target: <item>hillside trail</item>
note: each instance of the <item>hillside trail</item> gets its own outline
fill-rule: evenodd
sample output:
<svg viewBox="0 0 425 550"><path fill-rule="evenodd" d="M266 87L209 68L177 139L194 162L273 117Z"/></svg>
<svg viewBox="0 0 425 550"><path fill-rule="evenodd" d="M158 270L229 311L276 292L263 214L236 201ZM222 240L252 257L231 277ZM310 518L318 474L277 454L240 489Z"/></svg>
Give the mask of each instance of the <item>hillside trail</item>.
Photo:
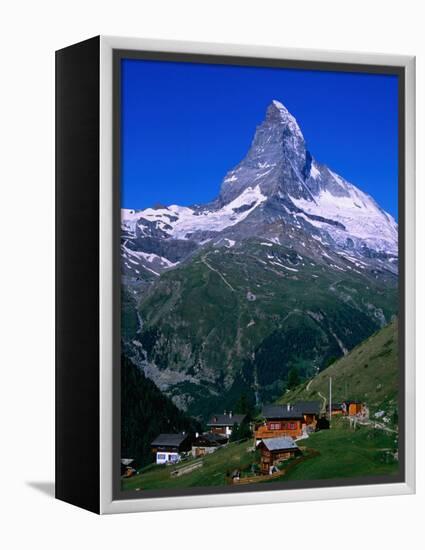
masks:
<svg viewBox="0 0 425 550"><path fill-rule="evenodd" d="M323 404L322 407L325 412L326 412L326 409L327 399L319 390L318 393L319 397L323 400Z"/></svg>
<svg viewBox="0 0 425 550"><path fill-rule="evenodd" d="M370 420L363 420L359 421L359 424L362 425L370 426L376 429L380 429L388 433L398 434L398 430L391 428L385 424L374 420L368 419Z"/></svg>
<svg viewBox="0 0 425 550"><path fill-rule="evenodd" d="M235 290L232 286L225 278L222 273L213 267L208 263L206 259L207 255L206 255L202 257L201 260L210 270L218 274L226 285L229 287L232 292L236 291Z"/></svg>

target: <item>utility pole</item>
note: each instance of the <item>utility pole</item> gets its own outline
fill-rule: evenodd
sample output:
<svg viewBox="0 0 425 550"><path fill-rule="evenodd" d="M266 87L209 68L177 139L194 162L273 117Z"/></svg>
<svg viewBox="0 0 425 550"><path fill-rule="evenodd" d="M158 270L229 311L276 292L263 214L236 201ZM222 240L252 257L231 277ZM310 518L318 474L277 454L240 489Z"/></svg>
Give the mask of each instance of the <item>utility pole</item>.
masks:
<svg viewBox="0 0 425 550"><path fill-rule="evenodd" d="M332 409L332 377L330 377L329 380L329 427L331 427Z"/></svg>

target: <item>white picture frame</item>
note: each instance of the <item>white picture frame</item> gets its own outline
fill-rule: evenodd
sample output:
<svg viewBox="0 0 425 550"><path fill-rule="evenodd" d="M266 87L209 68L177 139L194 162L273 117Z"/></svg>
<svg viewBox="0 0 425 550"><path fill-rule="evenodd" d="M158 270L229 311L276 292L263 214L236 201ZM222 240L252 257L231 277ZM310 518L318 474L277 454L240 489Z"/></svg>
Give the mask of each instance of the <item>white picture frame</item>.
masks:
<svg viewBox="0 0 425 550"><path fill-rule="evenodd" d="M291 49L253 45L221 44L152 40L104 36L100 37L100 100L101 110L100 153L100 297L100 467L100 513L114 513L240 505L374 496L410 494L415 492L415 261L415 101L415 61L413 57L406 56L333 51ZM405 71L405 227L405 405L405 481L400 483L293 489L222 494L215 494L134 499L114 499L112 482L113 462L113 435L111 411L113 407L112 347L113 337L112 307L113 303L113 189L113 97L113 50L133 50L279 59L372 65L387 65L403 67Z"/></svg>

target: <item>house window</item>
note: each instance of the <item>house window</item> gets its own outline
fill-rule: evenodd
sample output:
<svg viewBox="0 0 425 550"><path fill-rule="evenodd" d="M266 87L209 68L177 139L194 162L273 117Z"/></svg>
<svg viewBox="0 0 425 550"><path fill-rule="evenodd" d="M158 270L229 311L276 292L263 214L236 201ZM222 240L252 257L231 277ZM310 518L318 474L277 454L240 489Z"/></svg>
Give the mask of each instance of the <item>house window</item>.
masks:
<svg viewBox="0 0 425 550"><path fill-rule="evenodd" d="M294 423L289 423L289 429L291 430L295 430L296 428L296 424Z"/></svg>
<svg viewBox="0 0 425 550"><path fill-rule="evenodd" d="M280 428L280 423L271 423L270 425L270 429L273 430L279 430Z"/></svg>

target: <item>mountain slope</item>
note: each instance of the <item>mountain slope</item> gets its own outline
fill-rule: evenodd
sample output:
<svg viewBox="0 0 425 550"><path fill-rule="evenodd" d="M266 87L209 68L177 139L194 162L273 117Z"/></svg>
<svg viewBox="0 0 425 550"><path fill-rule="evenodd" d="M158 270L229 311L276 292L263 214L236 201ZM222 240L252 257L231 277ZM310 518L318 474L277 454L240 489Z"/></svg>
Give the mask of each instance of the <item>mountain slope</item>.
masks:
<svg viewBox="0 0 425 550"><path fill-rule="evenodd" d="M123 356L122 360L121 381L122 396L121 449L122 457L135 459L138 464L150 463L152 459L150 444L159 433L177 433L181 431L194 432L200 428L193 420L187 417L165 396L161 392L151 380L147 379L141 370L129 360Z"/></svg>
<svg viewBox="0 0 425 550"><path fill-rule="evenodd" d="M301 376L308 377L325 367L331 358L343 355L389 321L398 311L398 274L397 224L372 198L316 160L308 150L298 123L281 103L274 101L268 107L265 119L256 130L252 144L245 158L224 177L218 197L209 204L192 206L160 205L140 211L122 210L122 330L125 352L179 407L204 418L216 407L231 406L243 391L257 404L281 396L290 369L296 368Z"/></svg>
<svg viewBox="0 0 425 550"><path fill-rule="evenodd" d="M296 367L302 376L311 376L315 370L323 368L331 358L340 356L369 336L395 313L396 288L386 286L373 279L366 284L363 274L340 271L319 258L312 261L288 248L273 244L268 247L250 239L239 249L206 249L189 263L164 274L139 302L138 311L144 322L140 332L134 334L134 341L142 344L135 348L139 363L161 388L172 396L177 404L195 414L209 415L209 396L212 408L225 400L227 392L234 393L236 384L258 402L272 399L281 393L290 369Z"/></svg>
<svg viewBox="0 0 425 550"><path fill-rule="evenodd" d="M348 355L335 362L312 379L291 391L285 393L279 402L286 403L299 399L317 399L321 395L328 398L329 386L329 377L332 377L332 400L338 402L350 399L365 402L372 413L383 410L390 418L397 409L397 400L399 380L398 359L398 322L395 320L388 325L371 336L365 341L350 351Z"/></svg>

